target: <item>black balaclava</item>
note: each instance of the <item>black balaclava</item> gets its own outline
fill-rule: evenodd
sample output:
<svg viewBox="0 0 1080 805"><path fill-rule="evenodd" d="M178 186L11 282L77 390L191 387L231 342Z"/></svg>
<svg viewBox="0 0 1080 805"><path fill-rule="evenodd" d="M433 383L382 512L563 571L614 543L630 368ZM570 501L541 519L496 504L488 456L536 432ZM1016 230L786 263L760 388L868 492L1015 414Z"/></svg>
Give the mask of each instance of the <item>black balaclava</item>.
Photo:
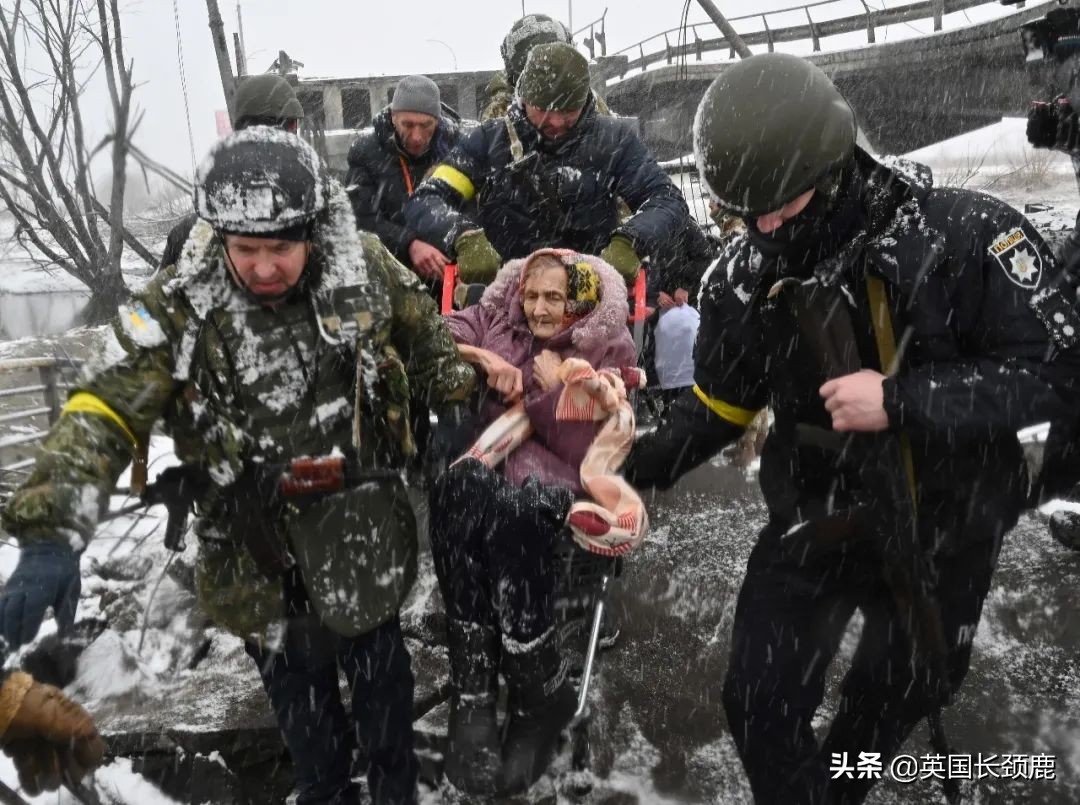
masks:
<svg viewBox="0 0 1080 805"><path fill-rule="evenodd" d="M836 254L846 241L858 231L865 218L862 203L863 176L853 158L831 175L815 185L816 192L804 210L784 223L774 232L766 234L757 229L756 218L745 219L749 240L766 259L766 270L786 276L808 277L816 264Z"/></svg>

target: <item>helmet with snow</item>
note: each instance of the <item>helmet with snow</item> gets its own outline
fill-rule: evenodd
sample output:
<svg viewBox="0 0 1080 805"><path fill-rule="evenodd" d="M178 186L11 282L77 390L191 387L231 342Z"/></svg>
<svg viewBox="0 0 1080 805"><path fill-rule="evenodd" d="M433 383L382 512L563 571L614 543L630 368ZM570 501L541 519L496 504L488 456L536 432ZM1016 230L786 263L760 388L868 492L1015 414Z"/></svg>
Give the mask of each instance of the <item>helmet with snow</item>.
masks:
<svg viewBox="0 0 1080 805"><path fill-rule="evenodd" d="M508 81L513 87L525 66L530 51L538 45L553 43L572 44L572 34L565 25L552 17L542 14L529 14L516 21L502 42L501 53Z"/></svg>
<svg viewBox="0 0 1080 805"><path fill-rule="evenodd" d="M218 232L267 237L305 233L312 222L328 208L329 178L315 150L300 137L272 127L256 126L236 132L221 140L213 147L196 172L195 208L198 215L209 222Z"/></svg>
<svg viewBox="0 0 1080 805"><path fill-rule="evenodd" d="M858 127L853 110L823 71L800 57L774 53L756 55L728 67L709 87L699 105L693 131L699 173L722 208L747 219L779 209L812 188L827 184L831 189L841 168L853 157Z"/></svg>

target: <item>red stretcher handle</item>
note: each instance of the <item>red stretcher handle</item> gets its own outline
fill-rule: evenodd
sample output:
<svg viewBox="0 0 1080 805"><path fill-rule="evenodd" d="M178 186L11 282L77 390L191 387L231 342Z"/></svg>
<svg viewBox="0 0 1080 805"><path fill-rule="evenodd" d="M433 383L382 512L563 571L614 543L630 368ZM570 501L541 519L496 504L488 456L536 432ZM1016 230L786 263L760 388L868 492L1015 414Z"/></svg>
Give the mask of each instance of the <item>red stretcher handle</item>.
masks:
<svg viewBox="0 0 1080 805"><path fill-rule="evenodd" d="M449 314L453 309L453 294L458 281L458 268L456 264L447 264L444 268L442 282L441 312L444 316Z"/></svg>
<svg viewBox="0 0 1080 805"><path fill-rule="evenodd" d="M632 300L632 312L627 321L633 323L643 321L647 318L646 311L646 269L643 267L638 271L631 294Z"/></svg>

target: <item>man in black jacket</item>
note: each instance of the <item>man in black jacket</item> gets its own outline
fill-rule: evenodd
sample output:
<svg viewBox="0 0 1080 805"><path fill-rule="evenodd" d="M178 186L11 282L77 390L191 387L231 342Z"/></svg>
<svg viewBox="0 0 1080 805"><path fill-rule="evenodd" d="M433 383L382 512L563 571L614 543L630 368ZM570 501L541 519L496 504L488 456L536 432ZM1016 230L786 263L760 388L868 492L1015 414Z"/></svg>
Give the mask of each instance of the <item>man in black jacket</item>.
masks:
<svg viewBox="0 0 1080 805"><path fill-rule="evenodd" d="M654 435L636 445L627 474L639 486L665 486L739 436L758 410L769 405L776 418L763 451L760 479L770 518L751 554L737 605L724 701L728 722L758 803L861 802L876 780L854 770L872 752L884 769L923 716L936 728L938 712L961 685L1003 535L1018 521L1028 484L1017 428L1057 416L1071 403L1080 319L1055 284L1051 252L1021 214L995 199L968 191L932 188L928 173L898 159L882 165L855 146L855 115L822 71L795 56L765 53L730 67L708 90L699 110L694 142L703 176L724 207L745 219L748 233L729 244L703 283L694 387L676 402ZM856 607L865 615L860 642L840 692L839 710L821 746L812 724L823 694L827 671ZM935 728L935 751L943 752L943 733Z"/></svg>
<svg viewBox="0 0 1080 805"><path fill-rule="evenodd" d="M426 241L405 224L405 203L437 163L446 157L457 143L460 136L459 120L456 114L442 106L438 86L426 76L416 75L403 78L397 86L390 106L380 113L372 126L359 134L349 151L346 182L359 227L375 233L400 262L411 267L424 279L433 282L439 281L448 259L439 246Z"/></svg>
<svg viewBox="0 0 1080 805"><path fill-rule="evenodd" d="M418 189L406 208L406 224L457 262L463 282L489 282L504 260L523 257L542 247L562 247L601 256L629 280L635 276L642 259L684 228L689 211L681 193L665 175L627 121L598 116L590 88L588 61L570 45L555 43L533 47L518 85L518 97L506 117L486 121L463 137L458 146ZM616 200L622 197L636 214L620 226ZM475 219L463 213L462 206L475 198L480 209Z"/></svg>

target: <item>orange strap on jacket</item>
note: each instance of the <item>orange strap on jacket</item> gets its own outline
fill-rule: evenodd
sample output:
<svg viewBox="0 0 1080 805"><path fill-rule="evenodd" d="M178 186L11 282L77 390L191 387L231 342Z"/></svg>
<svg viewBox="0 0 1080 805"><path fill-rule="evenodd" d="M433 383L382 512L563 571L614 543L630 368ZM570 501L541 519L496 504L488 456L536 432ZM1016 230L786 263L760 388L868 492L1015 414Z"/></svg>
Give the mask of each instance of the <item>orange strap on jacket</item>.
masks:
<svg viewBox="0 0 1080 805"><path fill-rule="evenodd" d="M414 187L408 167L407 161L403 155L399 154L399 160L404 177L408 196L412 195L414 191Z"/></svg>

